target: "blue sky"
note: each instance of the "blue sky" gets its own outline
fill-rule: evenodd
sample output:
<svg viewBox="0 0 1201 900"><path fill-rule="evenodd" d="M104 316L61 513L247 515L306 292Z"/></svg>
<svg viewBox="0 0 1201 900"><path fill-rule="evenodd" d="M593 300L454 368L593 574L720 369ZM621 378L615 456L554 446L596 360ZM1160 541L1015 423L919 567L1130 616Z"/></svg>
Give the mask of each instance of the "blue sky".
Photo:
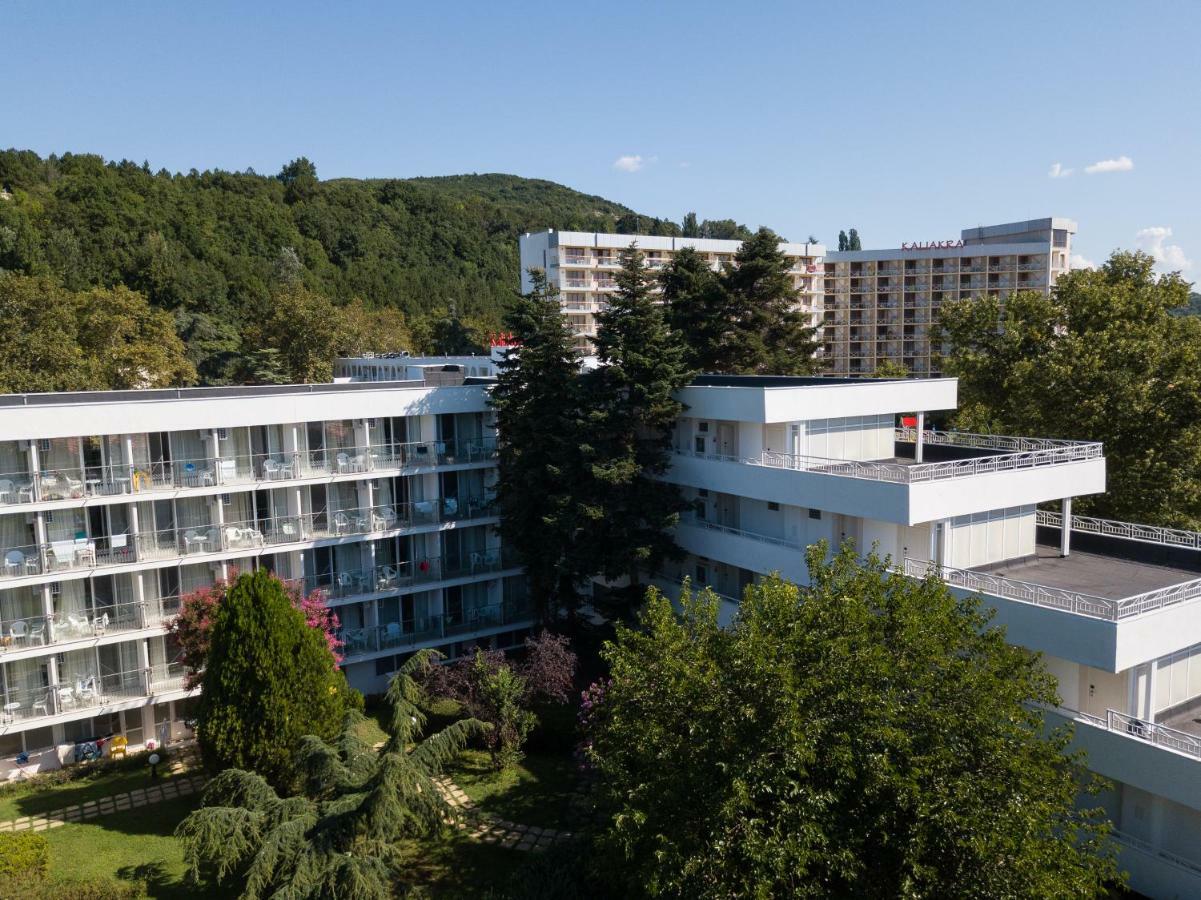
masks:
<svg viewBox="0 0 1201 900"><path fill-rule="evenodd" d="M676 220L686 211L771 226L793 240L813 234L832 244L840 227L857 226L867 248L957 236L961 227L1051 215L1078 220L1077 252L1099 262L1115 247L1143 246L1195 279L1201 274L1201 71L1196 57L1201 3L1019 2L999 3L539 3L60 3L9 1L0 18L0 145L50 152L86 151L178 170L220 167L272 173L293 156L311 157L321 177L506 172L550 179Z"/></svg>

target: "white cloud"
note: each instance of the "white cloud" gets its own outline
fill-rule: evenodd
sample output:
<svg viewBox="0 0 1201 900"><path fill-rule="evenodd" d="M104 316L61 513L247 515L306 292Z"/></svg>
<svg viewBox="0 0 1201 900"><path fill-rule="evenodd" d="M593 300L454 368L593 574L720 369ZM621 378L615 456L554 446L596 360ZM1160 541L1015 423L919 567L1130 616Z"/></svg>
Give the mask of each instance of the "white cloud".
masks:
<svg viewBox="0 0 1201 900"><path fill-rule="evenodd" d="M1055 161L1048 173L1049 178L1065 178L1071 176L1074 172L1073 168L1064 168L1061 163Z"/></svg>
<svg viewBox="0 0 1201 900"><path fill-rule="evenodd" d="M632 173L640 171L647 165L657 162L658 156L643 157L643 155L633 154L620 156L613 162L612 166L615 170L628 173Z"/></svg>
<svg viewBox="0 0 1201 900"><path fill-rule="evenodd" d="M1070 269L1094 269L1098 266L1094 262L1079 254L1072 254L1070 260Z"/></svg>
<svg viewBox="0 0 1201 900"><path fill-rule="evenodd" d="M1151 255L1156 261L1156 268L1164 272L1177 271L1186 271L1192 267L1192 263L1179 245L1166 243L1173 233L1171 228L1166 226L1154 226L1139 230L1134 238L1138 248Z"/></svg>
<svg viewBox="0 0 1201 900"><path fill-rule="evenodd" d="M1130 171L1135 167L1130 157L1124 155L1114 159L1109 159L1101 160L1085 167L1084 171L1089 175L1104 173Z"/></svg>

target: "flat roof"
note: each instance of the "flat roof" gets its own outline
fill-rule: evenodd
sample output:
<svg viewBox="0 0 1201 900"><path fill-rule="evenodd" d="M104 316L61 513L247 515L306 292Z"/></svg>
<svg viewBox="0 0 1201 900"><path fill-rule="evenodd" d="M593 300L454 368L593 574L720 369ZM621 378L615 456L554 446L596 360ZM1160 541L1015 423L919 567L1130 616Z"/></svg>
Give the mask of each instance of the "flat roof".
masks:
<svg viewBox="0 0 1201 900"><path fill-rule="evenodd" d="M744 375L707 374L696 376L690 386L759 387L799 387L828 386L842 384L886 383L900 381L933 380L939 379L876 378L862 378L842 376L766 376Z"/></svg>
<svg viewBox="0 0 1201 900"><path fill-rule="evenodd" d="M1195 571L1086 552L1072 551L1068 557L1061 557L1057 547L1038 545L1036 557L974 568L978 571L1026 582L1087 594L1112 600L1120 600L1149 591L1195 580L1201 575Z"/></svg>
<svg viewBox="0 0 1201 900"><path fill-rule="evenodd" d="M15 394L0 394L0 407L22 407L59 405L85 403L108 403L150 401L215 399L355 392L386 389L424 389L428 387L423 380L339 382L279 385L241 385L130 390L75 391Z"/></svg>

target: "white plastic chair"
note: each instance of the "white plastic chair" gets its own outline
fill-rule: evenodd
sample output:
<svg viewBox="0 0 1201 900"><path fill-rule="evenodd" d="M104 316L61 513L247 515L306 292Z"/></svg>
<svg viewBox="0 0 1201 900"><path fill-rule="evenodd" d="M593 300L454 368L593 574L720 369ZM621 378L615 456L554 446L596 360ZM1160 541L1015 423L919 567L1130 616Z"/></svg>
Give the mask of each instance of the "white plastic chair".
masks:
<svg viewBox="0 0 1201 900"><path fill-rule="evenodd" d="M35 701L32 705L32 710L35 714L40 711L42 715L48 715L50 706L50 693L48 692L39 700Z"/></svg>
<svg viewBox="0 0 1201 900"><path fill-rule="evenodd" d="M378 514L383 523L383 530L391 530L395 525L397 518L395 511L389 506L380 507Z"/></svg>
<svg viewBox="0 0 1201 900"><path fill-rule="evenodd" d="M334 515L333 520L335 534L343 534L349 532L351 523L349 518L345 513L339 512Z"/></svg>
<svg viewBox="0 0 1201 900"><path fill-rule="evenodd" d="M345 473L350 471L350 465L351 461L349 455L343 452L339 452L335 457L338 473Z"/></svg>
<svg viewBox="0 0 1201 900"><path fill-rule="evenodd" d="M17 498L15 485L10 479L0 479L0 502L7 503L15 503Z"/></svg>
<svg viewBox="0 0 1201 900"><path fill-rule="evenodd" d="M102 635L106 633L106 630L109 623L109 615L106 611L98 618L93 620L92 626L94 635Z"/></svg>
<svg viewBox="0 0 1201 900"><path fill-rule="evenodd" d="M6 574L11 575L23 574L25 567L25 556L20 550L9 550L5 556L5 566Z"/></svg>
<svg viewBox="0 0 1201 900"><path fill-rule="evenodd" d="M386 632L387 640L391 643L399 643L402 638L402 631L398 622L391 622L386 624Z"/></svg>
<svg viewBox="0 0 1201 900"><path fill-rule="evenodd" d="M273 459L267 459L263 461L263 469L264 477L268 480L275 480L280 477L281 469L280 463Z"/></svg>
<svg viewBox="0 0 1201 900"><path fill-rule="evenodd" d="M13 622L10 626L10 636L15 643L17 640L26 641L28 636L28 624L23 620L19 620Z"/></svg>

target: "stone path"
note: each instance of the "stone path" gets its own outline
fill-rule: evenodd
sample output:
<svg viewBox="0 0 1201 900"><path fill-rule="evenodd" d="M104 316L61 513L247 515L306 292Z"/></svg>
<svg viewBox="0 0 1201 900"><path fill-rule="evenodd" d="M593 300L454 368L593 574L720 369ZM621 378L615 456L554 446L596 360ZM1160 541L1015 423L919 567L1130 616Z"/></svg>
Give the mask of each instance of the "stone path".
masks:
<svg viewBox="0 0 1201 900"><path fill-rule="evenodd" d="M466 820L458 822L456 827L466 832L467 837L484 842L522 851L542 851L558 842L568 841L576 837L573 832L514 823L477 810L472 800L447 776L435 779L435 783L451 807L466 813Z"/></svg>
<svg viewBox="0 0 1201 900"><path fill-rule="evenodd" d="M75 823L122 811L141 807L194 794L204 786L204 778L200 775L166 779L160 784L75 805L32 816L25 816L12 821L0 823L0 832L10 832L27 830L42 831L69 823Z"/></svg>

